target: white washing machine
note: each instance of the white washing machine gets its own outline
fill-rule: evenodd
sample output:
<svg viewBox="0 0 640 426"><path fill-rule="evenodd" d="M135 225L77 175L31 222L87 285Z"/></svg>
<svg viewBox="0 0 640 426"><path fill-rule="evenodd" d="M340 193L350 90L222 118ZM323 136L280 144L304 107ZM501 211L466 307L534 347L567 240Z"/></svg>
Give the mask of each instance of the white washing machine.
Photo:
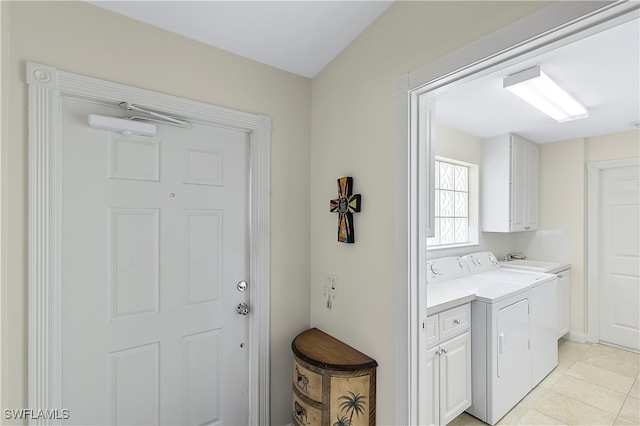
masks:
<svg viewBox="0 0 640 426"><path fill-rule="evenodd" d="M558 364L557 327L557 276L553 274L542 273L502 268L494 255L490 252L477 252L463 257L473 277L486 278L508 282L516 282L527 286L531 289L528 296L530 305L530 328L532 359L532 388L543 380Z"/></svg>
<svg viewBox="0 0 640 426"><path fill-rule="evenodd" d="M472 406L466 411L484 421L493 425L530 391L532 386L532 359L530 347L529 285L517 282L507 282L484 277L468 275L468 268L460 258L448 257L427 262L427 281L429 285L440 286L450 286L459 290L476 292L476 299L471 303L472 317L471 327L472 343Z"/></svg>

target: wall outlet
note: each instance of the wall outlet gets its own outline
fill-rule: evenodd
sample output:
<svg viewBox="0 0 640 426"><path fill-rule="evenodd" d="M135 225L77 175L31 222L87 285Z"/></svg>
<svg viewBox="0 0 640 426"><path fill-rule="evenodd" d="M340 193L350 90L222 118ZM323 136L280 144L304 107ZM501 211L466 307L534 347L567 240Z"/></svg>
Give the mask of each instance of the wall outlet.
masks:
<svg viewBox="0 0 640 426"><path fill-rule="evenodd" d="M333 295L337 294L338 282L338 276L334 274L323 273L323 289L325 293Z"/></svg>
<svg viewBox="0 0 640 426"><path fill-rule="evenodd" d="M322 275L323 280L322 284L324 296L326 299L326 308L330 310L332 309L333 302L335 299L337 292L338 280L338 276L334 274L324 273Z"/></svg>

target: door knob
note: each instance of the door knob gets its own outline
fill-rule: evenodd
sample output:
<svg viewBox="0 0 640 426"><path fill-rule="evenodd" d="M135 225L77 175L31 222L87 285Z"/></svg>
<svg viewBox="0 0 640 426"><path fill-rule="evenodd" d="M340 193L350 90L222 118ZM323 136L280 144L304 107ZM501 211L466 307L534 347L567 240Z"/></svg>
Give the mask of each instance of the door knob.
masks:
<svg viewBox="0 0 640 426"><path fill-rule="evenodd" d="M244 281L239 281L237 284L237 290L241 292L244 292L247 288L247 282L243 280Z"/></svg>
<svg viewBox="0 0 640 426"><path fill-rule="evenodd" d="M237 309L236 310L238 314L243 315L247 315L249 312L249 308L248 304L244 303L241 303L237 305Z"/></svg>

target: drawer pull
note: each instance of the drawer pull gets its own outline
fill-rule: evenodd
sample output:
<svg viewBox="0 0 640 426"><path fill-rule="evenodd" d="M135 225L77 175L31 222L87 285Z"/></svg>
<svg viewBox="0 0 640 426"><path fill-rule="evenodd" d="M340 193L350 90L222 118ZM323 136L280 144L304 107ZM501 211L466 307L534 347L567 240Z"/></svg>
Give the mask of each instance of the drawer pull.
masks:
<svg viewBox="0 0 640 426"><path fill-rule="evenodd" d="M461 323L460 320L461 319L454 319L454 321L453 321L455 325L459 325Z"/></svg>

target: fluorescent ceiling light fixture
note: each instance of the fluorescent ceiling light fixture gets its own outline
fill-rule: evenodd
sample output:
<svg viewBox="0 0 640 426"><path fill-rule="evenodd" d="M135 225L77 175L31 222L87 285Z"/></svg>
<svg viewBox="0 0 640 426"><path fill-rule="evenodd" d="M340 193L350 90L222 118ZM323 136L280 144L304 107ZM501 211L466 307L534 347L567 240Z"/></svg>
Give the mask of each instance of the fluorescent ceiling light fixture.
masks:
<svg viewBox="0 0 640 426"><path fill-rule="evenodd" d="M94 114L88 114L88 124L91 128L116 132L126 136L136 135L147 136L155 136L156 132L156 125L130 120Z"/></svg>
<svg viewBox="0 0 640 426"><path fill-rule="evenodd" d="M510 75L504 78L503 83L503 87L507 89L539 110L553 118L558 122L562 122L589 117L588 111L572 97L545 74L538 66Z"/></svg>

